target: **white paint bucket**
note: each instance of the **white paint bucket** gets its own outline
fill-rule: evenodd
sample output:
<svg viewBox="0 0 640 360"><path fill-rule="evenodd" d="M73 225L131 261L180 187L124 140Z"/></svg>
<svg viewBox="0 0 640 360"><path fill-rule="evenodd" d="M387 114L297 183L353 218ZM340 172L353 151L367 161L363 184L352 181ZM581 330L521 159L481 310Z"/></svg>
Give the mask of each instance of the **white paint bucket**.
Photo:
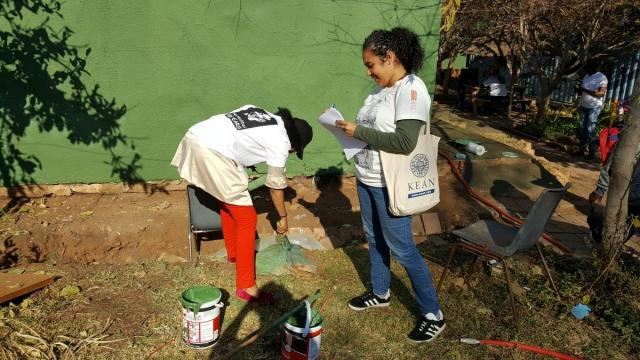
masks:
<svg viewBox="0 0 640 360"><path fill-rule="evenodd" d="M306 308L292 315L283 326L281 338L282 342L281 351L281 360L315 360L319 359L323 318L315 311L312 311L309 302L305 301Z"/></svg>
<svg viewBox="0 0 640 360"><path fill-rule="evenodd" d="M486 148L485 150L484 146L471 142L469 142L466 146L466 150L479 156L482 156L485 152L486 154Z"/></svg>
<svg viewBox="0 0 640 360"><path fill-rule="evenodd" d="M196 286L188 289L183 292L180 300L182 307L182 327L183 339L188 346L195 348L208 348L214 346L217 342L219 338L221 325L220 322L220 309L223 305L220 301L221 297L221 293L219 289L211 286Z"/></svg>

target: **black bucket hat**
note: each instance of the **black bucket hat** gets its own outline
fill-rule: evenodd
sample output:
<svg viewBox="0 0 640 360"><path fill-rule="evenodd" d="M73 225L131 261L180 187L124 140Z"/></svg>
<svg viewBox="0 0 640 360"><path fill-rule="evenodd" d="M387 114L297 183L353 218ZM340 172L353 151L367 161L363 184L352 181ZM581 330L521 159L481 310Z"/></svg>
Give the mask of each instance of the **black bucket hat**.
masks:
<svg viewBox="0 0 640 360"><path fill-rule="evenodd" d="M304 119L294 118L291 113L287 108L278 108L276 115L280 116L283 120L288 137L292 147L295 151L297 156L301 159L303 158L303 154L304 148L311 142L313 135L313 131L311 126Z"/></svg>

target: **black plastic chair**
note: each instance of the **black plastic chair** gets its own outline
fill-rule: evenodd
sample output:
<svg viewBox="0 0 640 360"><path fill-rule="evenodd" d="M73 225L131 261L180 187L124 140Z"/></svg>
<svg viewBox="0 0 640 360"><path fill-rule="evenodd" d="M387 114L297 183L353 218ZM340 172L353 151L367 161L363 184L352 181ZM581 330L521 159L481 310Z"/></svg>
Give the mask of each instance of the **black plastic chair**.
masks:
<svg viewBox="0 0 640 360"><path fill-rule="evenodd" d="M193 185L188 185L187 189L189 213L189 229L188 233L189 253L189 260L192 261L192 244L194 239L196 243L196 250L199 256L200 249L199 234L219 231L222 229L218 200L207 192Z"/></svg>
<svg viewBox="0 0 640 360"><path fill-rule="evenodd" d="M520 229L489 220L480 220L464 228L450 232L461 241L454 244L449 254L447 262L438 283L437 288L439 291L458 247L479 257L500 261L503 267L515 322L518 327L518 321L510 278L510 273L507 263L507 258L519 251L527 250L535 245L540 256L549 280L559 299L560 296L541 249L537 242L543 233L545 227L563 196L572 184L568 183L563 188L555 189L545 189L536 201Z"/></svg>

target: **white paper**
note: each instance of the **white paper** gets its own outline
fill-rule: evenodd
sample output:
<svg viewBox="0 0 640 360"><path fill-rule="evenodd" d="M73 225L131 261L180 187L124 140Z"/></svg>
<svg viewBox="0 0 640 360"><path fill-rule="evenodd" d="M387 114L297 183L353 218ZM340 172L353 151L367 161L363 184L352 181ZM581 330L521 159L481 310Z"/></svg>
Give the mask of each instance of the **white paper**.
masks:
<svg viewBox="0 0 640 360"><path fill-rule="evenodd" d="M338 139L342 147L347 160L351 159L354 155L367 146L367 144L359 140L353 138L346 135L343 130L336 127L336 120L343 120L344 118L338 110L334 108L330 108L322 114L317 120Z"/></svg>

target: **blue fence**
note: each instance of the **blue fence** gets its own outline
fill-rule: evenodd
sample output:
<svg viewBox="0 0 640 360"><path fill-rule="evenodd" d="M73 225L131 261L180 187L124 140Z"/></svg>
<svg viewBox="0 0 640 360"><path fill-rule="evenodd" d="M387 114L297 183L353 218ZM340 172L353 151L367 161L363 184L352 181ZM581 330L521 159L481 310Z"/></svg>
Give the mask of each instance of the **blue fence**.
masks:
<svg viewBox="0 0 640 360"><path fill-rule="evenodd" d="M605 106L609 106L611 102L616 100L623 101L628 101L631 96L635 82L640 79L640 50L629 55L614 62L611 67L610 73L605 73L609 81L607 92L605 96ZM556 89L552 93L550 98L554 101L568 103L573 103L578 97L574 90L575 86L577 80L563 80ZM539 88L538 81L534 76L526 76L520 79L519 84L525 88L525 95L531 97L536 97ZM492 58L487 58L473 55L468 57L468 66L478 67L481 74L483 69L490 66L495 62ZM545 67L545 72L551 74L556 69L553 64Z"/></svg>
<svg viewBox="0 0 640 360"><path fill-rule="evenodd" d="M635 82L640 78L640 51L637 51L625 57L618 60L612 64L610 74L605 74L609 80L605 97L605 106L609 106L611 102L616 100L623 101L628 101L631 96ZM563 80L558 87L551 94L551 99L560 102L571 103L575 101L578 97L574 90L576 81L567 80ZM525 95L534 96L538 93L538 82L536 78L531 77L522 80L522 84L525 88ZM544 70L551 74L555 70L555 66L550 66Z"/></svg>

